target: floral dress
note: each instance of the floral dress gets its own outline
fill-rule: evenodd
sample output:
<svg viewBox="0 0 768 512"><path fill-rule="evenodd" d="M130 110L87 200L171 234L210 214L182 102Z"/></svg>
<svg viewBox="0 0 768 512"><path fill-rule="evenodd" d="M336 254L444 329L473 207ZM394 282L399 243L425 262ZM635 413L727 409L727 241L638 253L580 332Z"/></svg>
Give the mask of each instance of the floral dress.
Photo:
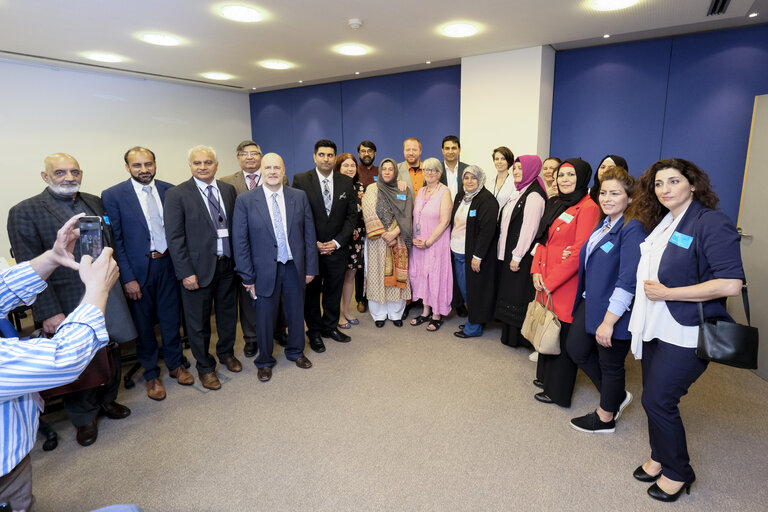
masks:
<svg viewBox="0 0 768 512"><path fill-rule="evenodd" d="M362 269L364 264L363 251L364 247L365 229L362 213L362 199L365 188L359 181L355 181L354 186L357 192L357 199L356 201L358 214L356 226L353 230L349 247L349 257L347 267L350 270Z"/></svg>

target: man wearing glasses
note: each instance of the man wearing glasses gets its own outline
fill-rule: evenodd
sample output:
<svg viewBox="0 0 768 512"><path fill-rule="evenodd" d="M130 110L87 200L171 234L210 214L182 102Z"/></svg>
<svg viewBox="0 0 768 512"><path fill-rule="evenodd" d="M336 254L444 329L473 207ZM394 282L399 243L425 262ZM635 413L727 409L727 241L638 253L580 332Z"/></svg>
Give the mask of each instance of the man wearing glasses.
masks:
<svg viewBox="0 0 768 512"><path fill-rule="evenodd" d="M365 188L376 180L378 176L378 167L374 165L377 150L375 145L372 141L364 140L357 147L359 159L357 171L358 171L358 180Z"/></svg>

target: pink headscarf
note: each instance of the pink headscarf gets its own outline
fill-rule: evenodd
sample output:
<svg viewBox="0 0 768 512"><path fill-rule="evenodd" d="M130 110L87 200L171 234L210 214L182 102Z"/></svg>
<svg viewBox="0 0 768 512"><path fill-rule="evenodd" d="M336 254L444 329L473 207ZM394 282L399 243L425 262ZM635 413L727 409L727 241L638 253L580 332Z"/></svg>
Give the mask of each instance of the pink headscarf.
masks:
<svg viewBox="0 0 768 512"><path fill-rule="evenodd" d="M515 159L515 163L519 161L521 163L522 173L522 178L519 183L515 183L515 186L519 192L529 185L535 180L537 180L546 194L546 187L540 175L542 166L542 160L536 155L521 155Z"/></svg>

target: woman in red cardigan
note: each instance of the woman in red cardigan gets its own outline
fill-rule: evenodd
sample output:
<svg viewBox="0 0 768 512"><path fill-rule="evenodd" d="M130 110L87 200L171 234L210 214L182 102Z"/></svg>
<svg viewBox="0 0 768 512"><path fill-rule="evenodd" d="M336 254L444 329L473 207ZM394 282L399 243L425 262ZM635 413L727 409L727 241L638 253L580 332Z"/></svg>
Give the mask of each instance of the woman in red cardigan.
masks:
<svg viewBox="0 0 768 512"><path fill-rule="evenodd" d="M572 319L572 311L578 284L578 256L582 245L588 240L598 221L599 208L589 196L588 187L592 172L591 166L581 159L573 158L562 163L557 171L556 180L558 195L548 200L540 229L548 229L547 243L536 248L531 270L534 286L539 291L543 290L552 294L555 313L561 323L560 340L560 355L539 355L535 384L544 390L534 396L542 403L555 403L564 407L570 406L578 367L567 354L565 344Z"/></svg>

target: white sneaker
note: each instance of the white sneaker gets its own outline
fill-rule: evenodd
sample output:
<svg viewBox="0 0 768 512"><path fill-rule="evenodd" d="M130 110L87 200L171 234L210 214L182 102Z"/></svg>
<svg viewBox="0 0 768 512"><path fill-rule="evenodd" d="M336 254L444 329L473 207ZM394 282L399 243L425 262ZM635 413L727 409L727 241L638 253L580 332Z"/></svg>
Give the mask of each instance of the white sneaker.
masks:
<svg viewBox="0 0 768 512"><path fill-rule="evenodd" d="M625 391L626 395L625 394L625 399L623 401L620 405L618 411L614 417L614 421L617 421L620 417L623 411L631 402L633 398L632 394L628 391Z"/></svg>
<svg viewBox="0 0 768 512"><path fill-rule="evenodd" d="M529 355L529 360L533 362L537 362L538 361L539 353L535 351Z"/></svg>

